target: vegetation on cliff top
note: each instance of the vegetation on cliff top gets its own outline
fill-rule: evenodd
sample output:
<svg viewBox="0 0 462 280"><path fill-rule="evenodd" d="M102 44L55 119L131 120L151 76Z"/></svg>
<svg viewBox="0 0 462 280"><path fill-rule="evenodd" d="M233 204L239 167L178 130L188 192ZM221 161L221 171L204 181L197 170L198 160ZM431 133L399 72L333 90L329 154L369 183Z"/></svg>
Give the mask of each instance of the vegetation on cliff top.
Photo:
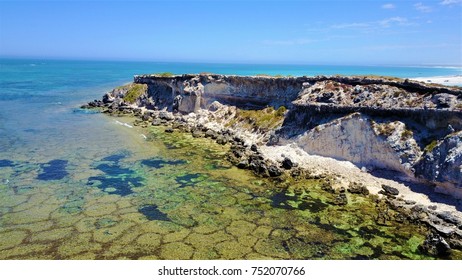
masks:
<svg viewBox="0 0 462 280"><path fill-rule="evenodd" d="M236 113L236 117L227 125L231 126L236 123L243 122L245 127L250 128L258 128L264 130L270 130L275 128L281 125L284 119L284 115L287 109L283 105L276 110L272 107L268 107L264 109L260 110L249 110L237 109Z"/></svg>
<svg viewBox="0 0 462 280"><path fill-rule="evenodd" d="M133 83L122 87L128 88L127 89L127 92L124 97L123 99L127 102L132 103L134 103L138 97L139 98L143 93L145 93L147 89L147 85L145 84L137 84Z"/></svg>
<svg viewBox="0 0 462 280"><path fill-rule="evenodd" d="M172 77L176 75L171 72L162 72L160 73L156 73L152 74L155 76L162 77Z"/></svg>

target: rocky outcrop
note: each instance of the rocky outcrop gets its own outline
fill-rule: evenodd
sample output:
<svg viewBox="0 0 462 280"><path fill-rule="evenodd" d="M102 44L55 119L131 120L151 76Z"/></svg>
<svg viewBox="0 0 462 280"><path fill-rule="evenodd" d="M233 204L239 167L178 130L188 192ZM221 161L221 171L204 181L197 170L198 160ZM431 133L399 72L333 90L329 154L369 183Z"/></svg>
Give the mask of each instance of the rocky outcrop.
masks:
<svg viewBox="0 0 462 280"><path fill-rule="evenodd" d="M427 147L426 151L416 166L416 175L422 178L435 183L439 192L448 193L460 198L462 198L462 131L450 134L443 139L432 143Z"/></svg>
<svg viewBox="0 0 462 280"><path fill-rule="evenodd" d="M242 76L204 74L202 75L186 75L166 77L153 75L139 75L134 78L135 83L148 85L148 95L158 108L165 108L172 109L175 98L180 95L178 110L186 114L199 108L205 108L214 101L218 101L223 104L232 105L242 108L261 108L267 106L279 107L283 105L289 107L295 99L299 99L297 104L315 103L359 107L394 108L442 108L453 109L462 97L462 89L426 85L421 83L398 79L358 77L284 77L256 76L250 77Z"/></svg>
<svg viewBox="0 0 462 280"><path fill-rule="evenodd" d="M228 143L229 139L220 136L227 129L232 129L250 144L278 144L295 143L309 153L349 161L366 170L381 168L399 171L412 178L416 175L421 179L438 184L438 190L458 196L462 188L460 171L461 163L460 132L462 128L462 89L421 83L398 79L377 77L283 77L279 78L266 76L250 77L205 74L201 75L162 76L150 75L135 76L133 85L118 88L104 96L103 101L91 104L103 108L108 113L126 112L132 109L134 113L156 125L168 123L177 117L168 114L177 112L183 115L182 120L197 127L191 130L196 137L207 136L223 143ZM267 112L259 109L282 106L290 110L282 110L278 118L273 118L271 110ZM259 161L239 162L242 167L261 170ZM280 172L272 167L262 173L275 175ZM287 162L277 168L290 169ZM206 115L196 113L204 109L209 111ZM276 123L268 125L268 120ZM142 115L147 109L148 115Z"/></svg>
<svg viewBox="0 0 462 280"><path fill-rule="evenodd" d="M158 108L166 108L170 110L175 109L183 113L187 113L196 111L200 108L206 108L215 101L225 104L235 106L242 108L263 108L266 106L280 107L281 105L288 104L295 99L301 88L304 78L298 78L245 77L241 76L213 75L187 75L167 77L161 77L153 75L141 75L134 78L135 83L148 85L148 95L155 101L152 105ZM174 107L174 100L176 104Z"/></svg>

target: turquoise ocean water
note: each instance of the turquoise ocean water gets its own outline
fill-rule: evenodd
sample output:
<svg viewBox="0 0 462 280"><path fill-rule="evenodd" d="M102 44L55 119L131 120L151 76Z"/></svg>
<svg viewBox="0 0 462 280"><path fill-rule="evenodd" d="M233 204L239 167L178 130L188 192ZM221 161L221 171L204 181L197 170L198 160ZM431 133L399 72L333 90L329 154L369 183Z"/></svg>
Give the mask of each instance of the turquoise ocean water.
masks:
<svg viewBox="0 0 462 280"><path fill-rule="evenodd" d="M354 245L337 244L328 250L318 243L318 249L305 252L297 251L297 246L278 237L261 239L269 229L265 218L278 220L264 215L285 216L292 206L278 208L276 213L262 211L257 205L272 206L282 196L272 196L260 191L261 182L235 170L222 161L221 149L205 150L206 158L189 151L188 141L167 145L160 135L148 144L140 134L147 132L121 125L125 121L80 110L79 106L94 99L100 99L106 91L132 80L134 74L172 72L176 74L208 72L223 74L254 75L263 73L273 75L329 75L334 74L355 75L370 74L403 77L420 77L460 75L462 70L458 68L426 67L372 67L273 65L253 65L129 62L64 61L31 59L23 60L0 59L0 259L17 258L174 258L340 258L396 256L400 258L415 258L415 240L407 238L400 248L410 248L406 253L376 249L386 233L374 244L365 245L357 240ZM200 244L200 234L213 234L218 245L212 248ZM244 219L231 222L220 215L230 212L236 217L245 212ZM252 238L244 240L238 236L250 228L255 231ZM211 205L221 205L218 210L197 207L204 204L205 199ZM319 201L314 212L329 208ZM180 211L181 209L198 214L192 217ZM244 176L246 180L233 182L236 177ZM261 200L254 198L260 192ZM231 208L236 202L240 208ZM203 165L198 169L196 160ZM253 182L251 187L244 182ZM290 231L288 226L283 235ZM343 231L335 232L341 236Z"/></svg>

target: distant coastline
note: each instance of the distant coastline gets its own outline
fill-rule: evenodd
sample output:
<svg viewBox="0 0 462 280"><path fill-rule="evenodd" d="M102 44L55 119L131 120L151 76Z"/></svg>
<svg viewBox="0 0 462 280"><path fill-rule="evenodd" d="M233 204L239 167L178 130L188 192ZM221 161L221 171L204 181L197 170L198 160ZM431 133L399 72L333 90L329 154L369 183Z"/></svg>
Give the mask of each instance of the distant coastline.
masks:
<svg viewBox="0 0 462 280"><path fill-rule="evenodd" d="M434 83L451 86L462 86L462 75L456 75L454 76L440 76L428 77L424 77L410 78L413 80L426 83Z"/></svg>

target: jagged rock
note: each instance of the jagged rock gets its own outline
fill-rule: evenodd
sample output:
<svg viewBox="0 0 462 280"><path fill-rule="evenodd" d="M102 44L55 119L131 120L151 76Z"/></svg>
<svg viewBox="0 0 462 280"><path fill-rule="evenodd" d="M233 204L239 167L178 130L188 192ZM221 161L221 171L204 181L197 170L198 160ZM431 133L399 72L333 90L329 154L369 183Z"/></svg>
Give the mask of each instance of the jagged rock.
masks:
<svg viewBox="0 0 462 280"><path fill-rule="evenodd" d="M150 114L145 113L144 115L143 113L142 120L145 121L149 121L151 118Z"/></svg>
<svg viewBox="0 0 462 280"><path fill-rule="evenodd" d="M280 169L276 166L274 165L270 165L268 168L268 172L271 177L277 177L282 175L282 173Z"/></svg>
<svg viewBox="0 0 462 280"><path fill-rule="evenodd" d="M216 140L217 143L223 145L227 144L228 143L228 139L226 137L219 135Z"/></svg>
<svg viewBox="0 0 462 280"><path fill-rule="evenodd" d="M316 98L316 101L322 103L333 103L336 101L332 98L334 97L334 93L332 92L324 92Z"/></svg>
<svg viewBox="0 0 462 280"><path fill-rule="evenodd" d="M355 182L351 182L353 183L350 183L348 188L348 192L356 194L368 195L369 194L369 190L363 185Z"/></svg>
<svg viewBox="0 0 462 280"><path fill-rule="evenodd" d="M205 137L215 139L217 138L217 136L216 132L210 129L208 129L205 133Z"/></svg>
<svg viewBox="0 0 462 280"><path fill-rule="evenodd" d="M240 161L237 165L238 168L243 169L248 169L249 167L248 161L246 160L242 160L244 161Z"/></svg>
<svg viewBox="0 0 462 280"><path fill-rule="evenodd" d="M192 135L194 138L198 138L203 137L203 133L202 130L195 128L197 129L193 129L192 131Z"/></svg>
<svg viewBox="0 0 462 280"><path fill-rule="evenodd" d="M460 220L450 212L446 211L440 213L439 214L438 212L437 217L447 222L455 225L458 226L462 224Z"/></svg>
<svg viewBox="0 0 462 280"><path fill-rule="evenodd" d="M380 193L389 196L397 196L399 193L398 189L395 188L387 185L382 184L382 191L378 192Z"/></svg>
<svg viewBox="0 0 462 280"><path fill-rule="evenodd" d="M450 255L451 253L451 248L449 244L447 243L445 239L436 233L431 233L427 235L426 239L422 245L420 247L423 251L430 255L440 257L446 257Z"/></svg>
<svg viewBox="0 0 462 280"><path fill-rule="evenodd" d="M166 128L165 131L167 133L173 133L174 131L174 129L169 127L170 128Z"/></svg>
<svg viewBox="0 0 462 280"><path fill-rule="evenodd" d="M282 162L281 165L284 169L289 170L295 166L294 162L292 162L292 160L286 157L285 157Z"/></svg>
<svg viewBox="0 0 462 280"><path fill-rule="evenodd" d="M335 198L333 202L333 204L338 205L346 205L348 202L347 197L345 193L342 193L338 194Z"/></svg>
<svg viewBox="0 0 462 280"><path fill-rule="evenodd" d="M457 97L453 95L445 93L439 93L441 94L437 94L432 97L432 102L436 104L437 106L437 108L448 108L452 107L456 102L457 104Z"/></svg>
<svg viewBox="0 0 462 280"><path fill-rule="evenodd" d="M411 211L409 217L411 220L415 220L415 221L419 220L423 220L427 218L428 217L428 213L427 213L425 208L421 205L415 205L410 209Z"/></svg>
<svg viewBox="0 0 462 280"><path fill-rule="evenodd" d="M111 94L107 93L103 95L102 102L105 104L111 103L113 100L113 98L109 95Z"/></svg>
<svg viewBox="0 0 462 280"><path fill-rule="evenodd" d="M251 147L251 151L256 152L258 151L258 148L256 144L252 144Z"/></svg>
<svg viewBox="0 0 462 280"><path fill-rule="evenodd" d="M172 108L172 110L175 112L177 112L181 103L182 97L181 95L177 95L177 97L176 95L173 101Z"/></svg>
<svg viewBox="0 0 462 280"><path fill-rule="evenodd" d="M154 119L151 124L154 126L158 126L161 125L161 120L157 119Z"/></svg>
<svg viewBox="0 0 462 280"><path fill-rule="evenodd" d="M267 145L273 146L278 144L279 143L279 139L280 139L279 135L275 134L273 131L269 136L268 140Z"/></svg>
<svg viewBox="0 0 462 280"><path fill-rule="evenodd" d="M215 102L212 102L208 108L208 110L214 112L218 110L223 108L224 104L223 106L220 102L216 101L213 101Z"/></svg>
<svg viewBox="0 0 462 280"><path fill-rule="evenodd" d="M330 193L335 193L335 190L329 182L325 181L323 181L321 187L321 189Z"/></svg>
<svg viewBox="0 0 462 280"><path fill-rule="evenodd" d="M405 204L409 205L413 205L416 204L416 201L410 200L404 200Z"/></svg>
<svg viewBox="0 0 462 280"><path fill-rule="evenodd" d="M268 176L268 169L264 161L262 160L257 157L255 158L250 158L249 161L249 168L254 171L254 173L265 176Z"/></svg>
<svg viewBox="0 0 462 280"><path fill-rule="evenodd" d="M169 121L174 120L174 115L171 113L166 111L162 111L160 112L159 113L159 118L165 120Z"/></svg>
<svg viewBox="0 0 462 280"><path fill-rule="evenodd" d="M425 153L415 167L416 173L417 176L433 182L437 185L436 190L440 192L446 193L462 199L462 130L445 137L442 141L434 142L428 146Z"/></svg>

